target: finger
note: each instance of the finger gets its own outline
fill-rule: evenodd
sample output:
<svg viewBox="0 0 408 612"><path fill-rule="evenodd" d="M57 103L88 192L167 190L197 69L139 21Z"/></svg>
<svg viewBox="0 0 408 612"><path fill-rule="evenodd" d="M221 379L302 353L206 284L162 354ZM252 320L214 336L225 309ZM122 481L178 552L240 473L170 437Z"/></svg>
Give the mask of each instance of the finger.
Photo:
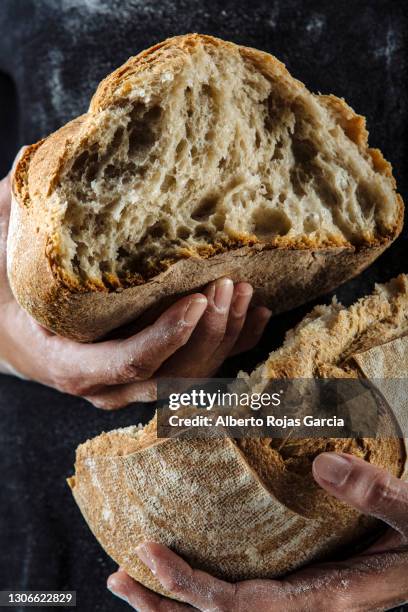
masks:
<svg viewBox="0 0 408 612"><path fill-rule="evenodd" d="M313 474L316 481L331 494L354 507L364 514L371 515L383 521L399 532L408 539L408 484L393 476L386 471L370 464L356 457L342 453L322 453L313 461Z"/></svg>
<svg viewBox="0 0 408 612"><path fill-rule="evenodd" d="M2 260L5 267L6 259L6 249L8 230L10 213L11 201L11 196L10 175L8 175L0 181L0 239L2 251L4 251L2 254Z"/></svg>
<svg viewBox="0 0 408 612"><path fill-rule="evenodd" d="M0 182L0 275L2 283L7 283L7 238L10 218L11 198L11 173L14 169L23 152L26 147L22 147L17 154L13 164L12 170Z"/></svg>
<svg viewBox="0 0 408 612"><path fill-rule="evenodd" d="M157 400L157 380L153 378L148 380L130 384L112 386L103 388L97 392L86 395L85 399L91 403L96 407L105 410L116 410L137 402L152 402Z"/></svg>
<svg viewBox="0 0 408 612"><path fill-rule="evenodd" d="M294 599L298 610L300 605L306 603L302 594L308 594L308 609L312 610L317 609L338 611L351 610L387 610L407 600L408 590L407 572L408 568L408 555L406 551L391 551L373 555L362 555L340 562L327 563L308 567L290 575L286 580L282 581L283 590L289 598Z"/></svg>
<svg viewBox="0 0 408 612"><path fill-rule="evenodd" d="M167 599L151 591L135 581L122 570L120 570L108 577L107 587L113 594L126 602L135 609L141 612L184 612L190 609L190 606Z"/></svg>
<svg viewBox="0 0 408 612"><path fill-rule="evenodd" d="M237 341L245 322L249 306L253 293L252 286L248 283L244 283L235 284L224 336L218 348L215 352L211 359L213 371L217 370L230 353L233 347Z"/></svg>
<svg viewBox="0 0 408 612"><path fill-rule="evenodd" d="M7 264L7 239L9 223L11 199L10 182L8 176L0 181L0 275L3 283L7 283L7 274L6 270Z"/></svg>
<svg viewBox="0 0 408 612"><path fill-rule="evenodd" d="M8 174L7 176L0 180L0 206L1 216L3 217L10 207L11 198L10 183L10 178Z"/></svg>
<svg viewBox="0 0 408 612"><path fill-rule="evenodd" d="M160 375L164 377L184 377L188 378L201 377L208 374L212 371L211 358L222 342L226 329L233 292L233 282L227 278L221 278L208 286L204 292L209 303L206 310L187 345L177 352L161 371ZM206 372L202 372L205 366Z"/></svg>
<svg viewBox="0 0 408 612"><path fill-rule="evenodd" d="M24 146L19 149L14 159L11 170L8 173L0 182L0 209L1 213L9 210L11 201L11 177L18 162L22 156L24 151L28 147Z"/></svg>
<svg viewBox="0 0 408 612"><path fill-rule="evenodd" d="M178 301L162 314L156 322L139 333L127 339L112 340L93 344L81 344L56 336L47 337L48 355L56 377L55 386L64 391L77 395L88 395L107 385L118 385L150 378L165 360L187 342L205 310L208 301L202 294L194 294Z"/></svg>
<svg viewBox="0 0 408 612"><path fill-rule="evenodd" d="M147 543L139 546L136 551L140 559L149 568L165 589L181 600L201 610L234 610L235 590L233 585L215 578L200 570L194 570L182 559L163 545L154 543Z"/></svg>
<svg viewBox="0 0 408 612"><path fill-rule="evenodd" d="M265 328L269 321L272 314L268 308L262 307L256 307L249 312L246 318L243 328L239 337L230 352L230 356L245 352L255 347L258 343L264 332Z"/></svg>

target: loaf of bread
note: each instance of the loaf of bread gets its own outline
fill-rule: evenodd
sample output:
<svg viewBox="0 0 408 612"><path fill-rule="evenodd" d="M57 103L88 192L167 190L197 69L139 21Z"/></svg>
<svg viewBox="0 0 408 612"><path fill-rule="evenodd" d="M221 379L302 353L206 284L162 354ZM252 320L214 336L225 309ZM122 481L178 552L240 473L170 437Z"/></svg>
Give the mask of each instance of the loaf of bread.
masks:
<svg viewBox="0 0 408 612"><path fill-rule="evenodd" d="M379 150L368 147L365 121L342 100L330 95L314 95L288 73L283 64L268 54L207 36L194 34L172 38L132 58L100 83L87 112L25 151L15 169L13 183L14 194L8 248L9 281L18 302L43 325L60 334L82 341L92 341L154 306L158 309L178 295L195 290L223 275L254 284L256 300L280 312L331 289L366 267L396 238L402 226L403 203L396 191L391 169Z"/></svg>
<svg viewBox="0 0 408 612"><path fill-rule="evenodd" d="M406 450L399 423L407 410L406 394L397 401L389 399L386 390L381 389L387 406L381 431L389 432L381 438L362 438L258 439L157 439L154 420L142 430L133 427L102 434L78 447L74 476L69 479L73 494L92 531L106 551L133 577L153 590L163 593L160 584L135 555L135 547L144 540L166 543L194 565L222 578L233 581L257 577L276 577L314 560L326 558L376 530L377 523L329 495L317 485L312 476L311 466L316 455L324 451L340 451L354 454L401 477L406 477ZM384 355L393 355L393 343L397 343L399 376L408 376L408 276L402 275L386 285L377 287L373 294L346 308L335 302L330 306L318 306L293 330L288 333L285 343L248 377L249 387L255 392L265 389L271 378L334 377L370 377L372 384L396 375L391 365L395 358L381 358L381 347L387 348ZM372 368L372 352L379 367Z"/></svg>

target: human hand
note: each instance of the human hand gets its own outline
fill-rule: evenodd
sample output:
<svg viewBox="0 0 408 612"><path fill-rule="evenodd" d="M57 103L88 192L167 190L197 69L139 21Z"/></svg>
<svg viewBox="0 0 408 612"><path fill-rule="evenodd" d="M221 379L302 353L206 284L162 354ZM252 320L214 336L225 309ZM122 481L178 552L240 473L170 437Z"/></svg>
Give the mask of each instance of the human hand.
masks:
<svg viewBox="0 0 408 612"><path fill-rule="evenodd" d="M196 609L207 612L289 612L293 611L342 612L385 610L408 600L408 484L354 456L343 454L323 453L314 460L313 473L316 481L332 495L356 508L362 513L374 516L388 524L390 528L378 541L364 552L345 561L313 565L291 574L281 580L250 580L232 584L217 579L202 571L192 569L187 563L163 545L152 543L142 544L137 551L138 556L150 568L164 588L175 595L182 603L167 599L152 592L133 580L121 569L108 578L108 588L140 612L179 612Z"/></svg>
<svg viewBox="0 0 408 612"><path fill-rule="evenodd" d="M268 309L260 307L249 310L253 288L247 283L234 283L226 277L210 284L203 292L181 298L164 312L155 322L138 333L125 338L113 339L93 344L82 344L53 334L34 321L16 302L8 284L6 267L7 237L11 201L10 176L0 181L0 372L18 375L44 384L66 393L84 397L96 406L105 409L115 409L137 401L156 400L156 377L200 378L213 375L228 355L249 350L257 343L271 314Z"/></svg>

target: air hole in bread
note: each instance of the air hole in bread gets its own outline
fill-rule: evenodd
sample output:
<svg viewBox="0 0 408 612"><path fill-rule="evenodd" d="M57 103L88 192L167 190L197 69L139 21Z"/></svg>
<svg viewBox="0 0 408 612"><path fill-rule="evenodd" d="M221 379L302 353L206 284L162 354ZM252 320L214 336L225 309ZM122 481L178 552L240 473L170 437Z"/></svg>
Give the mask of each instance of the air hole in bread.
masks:
<svg viewBox="0 0 408 612"><path fill-rule="evenodd" d="M275 145L273 151L272 158L271 156L271 161L279 161L283 159L284 158L283 151L283 144L281 140L278 140Z"/></svg>
<svg viewBox="0 0 408 612"><path fill-rule="evenodd" d="M292 144L292 148L294 157L297 164L303 166L305 169L310 166L311 163L316 156L318 152L316 146L309 140L305 140L293 138Z"/></svg>
<svg viewBox="0 0 408 612"><path fill-rule="evenodd" d="M193 116L193 98L192 89L189 85L185 90L185 94L186 112L187 117L190 118ZM186 128L187 136L187 137L191 136L191 134L189 134ZM189 127L191 131L191 124L188 124L188 129Z"/></svg>
<svg viewBox="0 0 408 612"><path fill-rule="evenodd" d="M218 197L214 196L209 196L204 198L192 212L191 218L199 221L207 219L215 212L218 200Z"/></svg>
<svg viewBox="0 0 408 612"><path fill-rule="evenodd" d="M215 231L211 226L203 225L204 224L200 224L195 227L194 234L195 238L201 238L210 240L213 238Z"/></svg>
<svg viewBox="0 0 408 612"><path fill-rule="evenodd" d="M99 265L101 272L109 272L110 270L110 262L108 261L101 261L99 264Z"/></svg>
<svg viewBox="0 0 408 612"><path fill-rule="evenodd" d="M149 231L148 235L153 238L160 238L164 236L168 230L168 223L162 220L162 221L155 223L149 230Z"/></svg>
<svg viewBox="0 0 408 612"><path fill-rule="evenodd" d="M226 215L225 211L221 210L219 210L212 216L211 221L212 225L216 230L221 231L223 230L225 225Z"/></svg>
<svg viewBox="0 0 408 612"><path fill-rule="evenodd" d="M78 157L74 162L72 168L72 172L75 174L81 175L84 171L86 163L88 160L89 154L87 150L84 150Z"/></svg>
<svg viewBox="0 0 408 612"><path fill-rule="evenodd" d="M115 167L112 163L105 167L104 174L107 179L118 178L121 174L121 170L119 167ZM126 175L124 173L124 179Z"/></svg>
<svg viewBox="0 0 408 612"><path fill-rule="evenodd" d="M254 231L256 235L277 235L284 236L291 230L291 223L286 213L278 209L271 210L265 207L255 210L253 217L255 225Z"/></svg>
<svg viewBox="0 0 408 612"><path fill-rule="evenodd" d="M98 153L92 153L94 154L90 155L87 161L86 166L85 179L87 182L91 182L96 178L98 170Z"/></svg>
<svg viewBox="0 0 408 612"><path fill-rule="evenodd" d="M188 154L189 147L188 142L186 138L184 138L179 141L175 150L175 162L179 162L185 159L187 152Z"/></svg>
<svg viewBox="0 0 408 612"><path fill-rule="evenodd" d="M365 215L369 216L373 214L375 210L376 206L376 199L375 188L373 189L369 184L361 183L357 188L356 193L356 197L362 211Z"/></svg>
<svg viewBox="0 0 408 612"><path fill-rule="evenodd" d="M161 186L161 191L165 192L169 192L170 191L176 187L176 180L174 176L169 174L165 177L163 182Z"/></svg>
<svg viewBox="0 0 408 612"><path fill-rule="evenodd" d="M119 126L116 130L113 137L106 150L105 154L105 158L110 158L112 154L116 152L117 149L120 145L124 134L124 128L123 126Z"/></svg>
<svg viewBox="0 0 408 612"><path fill-rule="evenodd" d="M135 124L129 133L129 147L128 151L131 158L135 157L138 154L143 153L147 149L153 145L155 138L154 132L147 126L145 126L142 122L139 124Z"/></svg>
<svg viewBox="0 0 408 612"><path fill-rule="evenodd" d="M191 229L185 226L182 226L177 229L177 237L181 239L182 240L187 240L191 235Z"/></svg>

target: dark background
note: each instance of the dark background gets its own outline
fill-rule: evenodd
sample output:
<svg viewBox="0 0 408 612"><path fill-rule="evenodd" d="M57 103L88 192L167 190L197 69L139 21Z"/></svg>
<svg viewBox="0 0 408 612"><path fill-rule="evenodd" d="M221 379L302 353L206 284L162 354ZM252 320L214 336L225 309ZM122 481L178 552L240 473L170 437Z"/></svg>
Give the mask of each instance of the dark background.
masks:
<svg viewBox="0 0 408 612"><path fill-rule="evenodd" d="M379 146L393 166L401 194L406 199L407 187L408 99L407 60L408 4L404 1L306 1L178 0L1 0L0 5L0 174L6 174L19 147L37 140L84 111L100 79L135 53L169 36L196 30L275 53L311 90L343 96L356 111L367 116L371 146ZM32 383L0 375L0 473L2 478L0 500L0 589L77 589L78 610L85 612L129 609L105 590L105 580L115 566L93 538L72 499L64 478L72 473L75 446L87 438L114 427L146 421L151 411L147 406L133 406L114 414L102 413L85 402ZM406 270L407 239L404 234L371 268L336 292L345 304L370 291L375 281L384 281ZM223 374L232 375L238 368L251 369L282 341L284 332L310 309L310 305L273 319L259 347L249 355L236 358L225 366Z"/></svg>

